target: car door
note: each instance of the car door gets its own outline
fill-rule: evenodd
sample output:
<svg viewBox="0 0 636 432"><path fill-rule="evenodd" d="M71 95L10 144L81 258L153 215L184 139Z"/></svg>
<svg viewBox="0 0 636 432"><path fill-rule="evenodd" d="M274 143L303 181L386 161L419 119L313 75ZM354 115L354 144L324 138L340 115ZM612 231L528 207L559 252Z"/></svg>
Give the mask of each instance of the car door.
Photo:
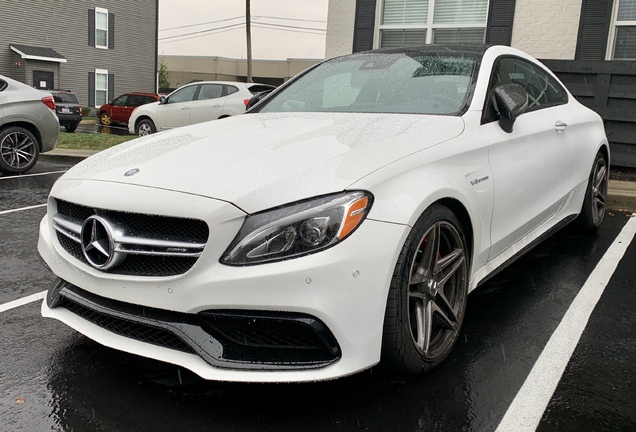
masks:
<svg viewBox="0 0 636 432"><path fill-rule="evenodd" d="M146 103L146 97L141 95L129 95L128 97L122 114L123 114L124 118L120 121L127 123L134 109Z"/></svg>
<svg viewBox="0 0 636 432"><path fill-rule="evenodd" d="M484 137L490 143L489 158L495 187L491 233L491 245L490 259L492 259L549 220L565 202L571 189L568 135L565 128L568 118L567 108L568 94L557 81L540 67L524 59L513 57L502 57L495 62L489 88L489 96L497 85L514 83L522 85L528 94L529 103L526 112L517 118L511 133L506 133L498 124L498 116L490 99L486 101L481 130Z"/></svg>
<svg viewBox="0 0 636 432"><path fill-rule="evenodd" d="M166 103L158 105L155 124L158 130L170 129L191 124L191 108L197 93L199 85L189 85L177 90L168 97Z"/></svg>
<svg viewBox="0 0 636 432"><path fill-rule="evenodd" d="M223 95L223 84L203 83L205 84L201 84L199 92L196 99L192 104L191 111L191 124L217 119L222 115L225 98Z"/></svg>
<svg viewBox="0 0 636 432"><path fill-rule="evenodd" d="M117 98L111 102L111 109L109 114L113 122L127 122L127 118L125 116L125 107L127 103L128 95L122 95Z"/></svg>

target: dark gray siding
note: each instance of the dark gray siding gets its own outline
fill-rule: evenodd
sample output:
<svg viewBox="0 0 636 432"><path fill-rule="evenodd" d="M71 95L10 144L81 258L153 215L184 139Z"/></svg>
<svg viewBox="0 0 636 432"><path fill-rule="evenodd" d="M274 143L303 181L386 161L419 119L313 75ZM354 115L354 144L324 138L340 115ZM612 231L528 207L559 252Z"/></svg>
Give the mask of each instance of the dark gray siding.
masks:
<svg viewBox="0 0 636 432"><path fill-rule="evenodd" d="M55 83L58 88L75 90L82 105L88 105L88 73L97 69L104 69L114 76L115 87L110 91L115 94L132 91L154 92L156 76L157 30L157 0L106 0L100 1L70 0L33 0L26 2L19 0L2 0L2 12L0 16L0 73L32 85L33 60L23 62L19 68L14 65L21 58L10 50L9 44L19 44L52 48L67 59L67 63L60 64ZM107 50L88 45L88 10L96 7L104 8L114 15L114 48ZM58 68L57 63L50 63L50 68ZM39 68L42 62L37 62L38 70L51 70Z"/></svg>

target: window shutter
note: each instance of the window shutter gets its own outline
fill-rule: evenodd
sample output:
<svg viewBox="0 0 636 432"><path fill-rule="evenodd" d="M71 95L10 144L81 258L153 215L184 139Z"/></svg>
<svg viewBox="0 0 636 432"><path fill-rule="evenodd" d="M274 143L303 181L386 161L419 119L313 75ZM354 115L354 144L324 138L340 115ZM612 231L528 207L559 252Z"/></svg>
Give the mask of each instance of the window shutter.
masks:
<svg viewBox="0 0 636 432"><path fill-rule="evenodd" d="M114 74L108 74L108 94L107 99L108 97L108 102L112 101L114 98L114 90L115 82L114 84L115 79Z"/></svg>
<svg viewBox="0 0 636 432"><path fill-rule="evenodd" d="M582 5L575 59L578 60L605 60L611 19L613 0L583 0Z"/></svg>
<svg viewBox="0 0 636 432"><path fill-rule="evenodd" d="M352 52L357 52L373 49L373 39L375 20L376 0L357 0L356 3L354 31L353 47Z"/></svg>
<svg viewBox="0 0 636 432"><path fill-rule="evenodd" d="M88 45L91 46L95 46L95 9L88 9Z"/></svg>
<svg viewBox="0 0 636 432"><path fill-rule="evenodd" d="M114 13L109 13L108 16L108 47L109 49L113 49L115 45L114 43L115 35L115 27L114 23L115 19L114 17Z"/></svg>
<svg viewBox="0 0 636 432"><path fill-rule="evenodd" d="M93 72L89 72L88 75L88 94L89 104L87 104L91 107L95 107L95 73Z"/></svg>
<svg viewBox="0 0 636 432"><path fill-rule="evenodd" d="M513 26L515 6L516 0L491 0L489 9L485 41L487 44L511 46L512 30Z"/></svg>

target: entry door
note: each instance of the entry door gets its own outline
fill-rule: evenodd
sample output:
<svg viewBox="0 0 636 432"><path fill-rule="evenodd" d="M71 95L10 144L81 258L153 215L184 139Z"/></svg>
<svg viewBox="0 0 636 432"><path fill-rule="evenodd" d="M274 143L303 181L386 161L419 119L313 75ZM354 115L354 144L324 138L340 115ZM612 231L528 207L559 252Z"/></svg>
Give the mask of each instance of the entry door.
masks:
<svg viewBox="0 0 636 432"><path fill-rule="evenodd" d="M54 73L49 71L33 71L33 86L38 89L46 90L50 89L54 89Z"/></svg>

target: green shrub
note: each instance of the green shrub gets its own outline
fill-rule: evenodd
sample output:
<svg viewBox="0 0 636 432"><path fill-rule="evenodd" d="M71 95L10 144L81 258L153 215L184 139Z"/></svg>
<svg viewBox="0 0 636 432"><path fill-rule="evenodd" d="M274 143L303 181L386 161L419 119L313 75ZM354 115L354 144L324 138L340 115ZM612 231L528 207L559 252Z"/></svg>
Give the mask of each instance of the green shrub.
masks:
<svg viewBox="0 0 636 432"><path fill-rule="evenodd" d="M89 107L82 107L82 114L85 118L86 117L90 114L91 110L91 108Z"/></svg>

